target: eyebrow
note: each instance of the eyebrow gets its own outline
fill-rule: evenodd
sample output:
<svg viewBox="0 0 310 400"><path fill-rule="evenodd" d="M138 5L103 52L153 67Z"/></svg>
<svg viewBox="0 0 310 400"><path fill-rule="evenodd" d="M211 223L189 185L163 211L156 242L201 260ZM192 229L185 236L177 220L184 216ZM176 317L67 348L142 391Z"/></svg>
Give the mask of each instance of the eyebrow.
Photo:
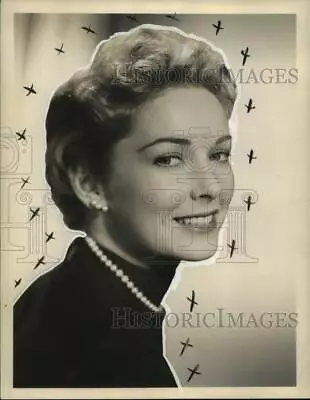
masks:
<svg viewBox="0 0 310 400"><path fill-rule="evenodd" d="M145 145L138 149L138 153L150 147L160 143L171 143L183 145L190 145L190 140L185 138L177 137L162 137L164 138L159 138ZM219 137L216 141L215 145L217 145L225 141L233 139L232 138L231 134L227 134L227 135Z"/></svg>

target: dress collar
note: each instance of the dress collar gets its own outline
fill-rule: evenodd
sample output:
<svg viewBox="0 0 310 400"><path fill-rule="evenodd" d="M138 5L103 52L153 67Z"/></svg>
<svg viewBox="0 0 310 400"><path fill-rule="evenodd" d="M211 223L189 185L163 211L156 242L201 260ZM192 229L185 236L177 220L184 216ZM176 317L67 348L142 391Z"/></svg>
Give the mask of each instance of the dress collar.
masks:
<svg viewBox="0 0 310 400"><path fill-rule="evenodd" d="M179 263L173 260L156 259L154 258L148 261L149 268L144 268L131 263L109 250L103 246L99 247L107 257L120 268L121 268L134 284L144 293L147 298L155 304L159 305L161 301L168 289L174 277L176 269ZM67 254L67 260L73 259L72 257L80 263L91 264L98 267L99 270L107 271L108 274L113 274L98 258L91 250L85 241L83 237L77 237L72 243ZM114 279L119 279L116 275ZM129 289L124 286L124 288L129 291Z"/></svg>

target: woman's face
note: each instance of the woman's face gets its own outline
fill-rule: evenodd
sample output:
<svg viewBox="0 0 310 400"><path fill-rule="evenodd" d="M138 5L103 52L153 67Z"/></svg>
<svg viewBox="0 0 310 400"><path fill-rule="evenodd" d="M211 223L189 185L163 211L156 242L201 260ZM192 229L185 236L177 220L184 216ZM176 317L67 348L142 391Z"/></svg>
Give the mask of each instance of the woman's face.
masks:
<svg viewBox="0 0 310 400"><path fill-rule="evenodd" d="M136 117L134 126L130 134L116 144L112 154L111 176L108 183L103 187L109 210L104 216L106 226L116 242L125 248L131 242L144 253L150 253L175 259L196 261L208 258L214 254L217 248L219 230L224 220L233 193L234 179L230 164L231 138L229 134L228 121L223 108L215 96L203 87L172 87L161 92L160 96L149 100L142 107Z"/></svg>

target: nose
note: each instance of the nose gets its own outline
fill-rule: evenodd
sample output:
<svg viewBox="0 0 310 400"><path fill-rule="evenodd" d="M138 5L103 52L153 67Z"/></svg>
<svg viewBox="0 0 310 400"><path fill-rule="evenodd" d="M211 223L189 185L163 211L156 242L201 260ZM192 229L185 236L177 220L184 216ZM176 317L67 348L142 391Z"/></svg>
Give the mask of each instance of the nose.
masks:
<svg viewBox="0 0 310 400"><path fill-rule="evenodd" d="M209 175L199 178L194 178L191 183L191 187L190 194L192 200L213 200L220 196L221 187L220 183L214 174L207 174Z"/></svg>

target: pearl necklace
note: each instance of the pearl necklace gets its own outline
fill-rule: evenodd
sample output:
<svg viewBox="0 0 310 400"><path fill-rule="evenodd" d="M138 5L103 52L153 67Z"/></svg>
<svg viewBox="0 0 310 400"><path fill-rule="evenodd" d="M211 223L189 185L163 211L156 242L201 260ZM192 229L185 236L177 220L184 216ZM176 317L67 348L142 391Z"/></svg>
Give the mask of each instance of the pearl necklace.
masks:
<svg viewBox="0 0 310 400"><path fill-rule="evenodd" d="M93 252L115 275L121 279L121 280L127 287L138 299L150 309L155 312L162 312L163 308L161 305L158 307L148 300L146 296L140 291L123 271L123 270L118 267L105 255L94 240L86 235L85 240L90 248Z"/></svg>

